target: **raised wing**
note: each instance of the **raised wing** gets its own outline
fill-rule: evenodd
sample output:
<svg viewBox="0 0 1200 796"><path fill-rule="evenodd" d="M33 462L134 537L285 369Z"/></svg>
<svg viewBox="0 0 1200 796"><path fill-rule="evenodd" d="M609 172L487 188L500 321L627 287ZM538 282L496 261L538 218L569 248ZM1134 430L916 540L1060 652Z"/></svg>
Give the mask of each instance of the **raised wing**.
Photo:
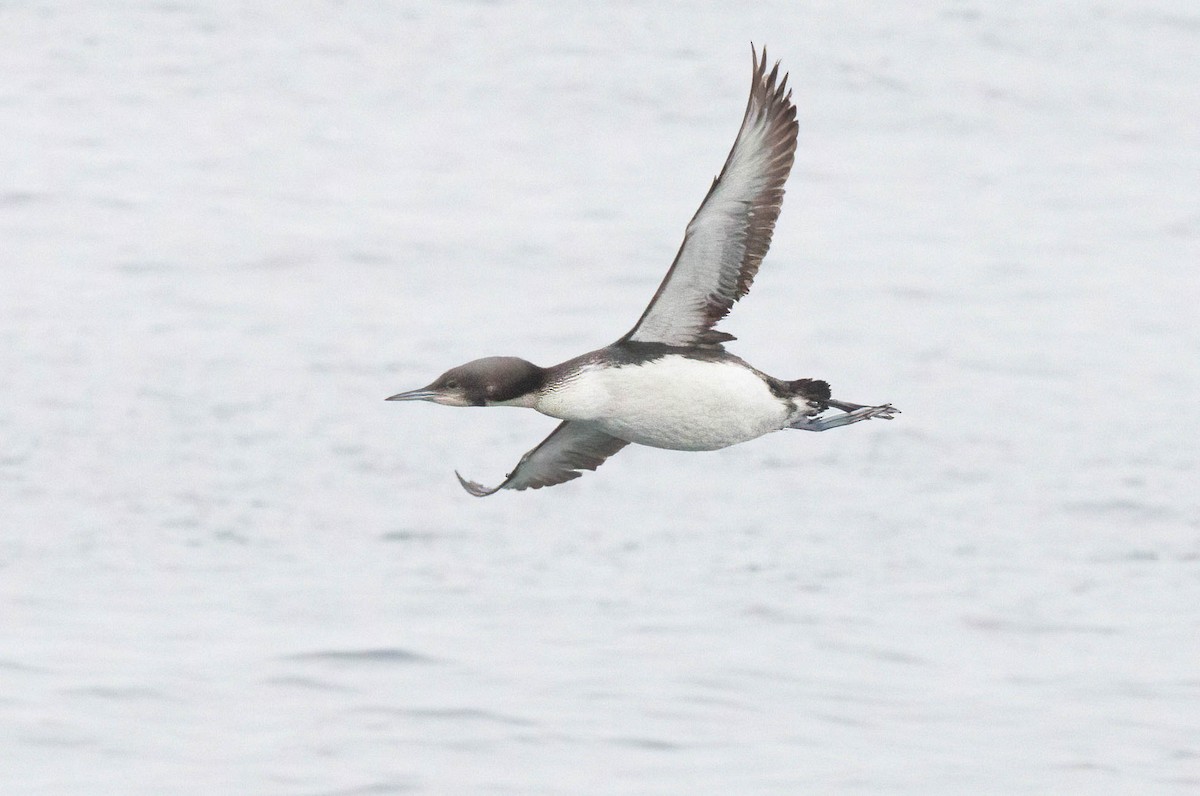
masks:
<svg viewBox="0 0 1200 796"><path fill-rule="evenodd" d="M520 490L554 485L577 478L582 474L579 470L595 470L609 457L616 453L628 443L578 421L564 421L544 441L523 456L516 467L499 486L489 488L465 479L456 470L456 475L464 488L473 495L479 497L490 495L502 489Z"/></svg>
<svg viewBox="0 0 1200 796"><path fill-rule="evenodd" d="M672 345L715 345L733 336L713 329L737 300L746 294L770 245L774 226L780 211L784 185L793 164L797 137L796 110L786 86L787 75L778 81L779 63L767 74L765 47L760 61L752 45L754 71L750 95L744 119L726 163L690 224L676 259L638 323L620 341L656 342Z"/></svg>

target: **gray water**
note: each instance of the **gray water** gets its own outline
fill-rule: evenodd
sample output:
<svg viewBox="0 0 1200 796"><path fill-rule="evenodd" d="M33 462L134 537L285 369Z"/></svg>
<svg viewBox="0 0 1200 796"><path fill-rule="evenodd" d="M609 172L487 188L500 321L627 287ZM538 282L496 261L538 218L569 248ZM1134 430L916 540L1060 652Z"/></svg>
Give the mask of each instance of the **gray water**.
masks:
<svg viewBox="0 0 1200 796"><path fill-rule="evenodd" d="M7 3L0 10L0 792L7 794L395 794L1193 793L1200 785L1200 289L1200 16L1192 2L705 3L183 3ZM525 410L466 411L382 401L478 355L516 354L546 365L609 342L631 326L655 288L736 132L749 82L749 41L765 44L793 75L801 144L773 247L754 290L727 321L735 352L779 378L825 377L844 401L896 403L904 415L820 435L781 433L710 455L630 448L585 478L550 490L469 498L451 472L494 484L555 422Z"/></svg>

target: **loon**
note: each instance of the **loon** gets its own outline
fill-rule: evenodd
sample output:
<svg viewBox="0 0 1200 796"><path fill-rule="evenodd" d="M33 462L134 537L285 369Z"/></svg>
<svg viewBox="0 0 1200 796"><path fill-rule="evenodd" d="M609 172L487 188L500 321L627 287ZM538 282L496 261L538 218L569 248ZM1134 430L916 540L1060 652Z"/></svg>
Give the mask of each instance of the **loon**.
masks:
<svg viewBox="0 0 1200 796"><path fill-rule="evenodd" d="M545 440L524 455L499 486L488 488L455 473L466 492L481 497L507 490L535 489L563 483L595 469L629 443L685 451L717 450L784 429L823 431L874 418L890 419L900 411L889 404L866 406L833 399L827 381L805 378L788 381L767 375L725 350L723 344L736 338L714 327L747 292L769 247L796 149L798 124L785 73L780 80L778 60L768 73L766 48L760 56L752 45L753 79L745 115L728 158L686 231L684 241L660 286L633 328L612 344L545 369L517 357L485 357L448 370L426 387L393 395L388 401L428 401L449 406L505 406L530 408L563 421Z"/></svg>

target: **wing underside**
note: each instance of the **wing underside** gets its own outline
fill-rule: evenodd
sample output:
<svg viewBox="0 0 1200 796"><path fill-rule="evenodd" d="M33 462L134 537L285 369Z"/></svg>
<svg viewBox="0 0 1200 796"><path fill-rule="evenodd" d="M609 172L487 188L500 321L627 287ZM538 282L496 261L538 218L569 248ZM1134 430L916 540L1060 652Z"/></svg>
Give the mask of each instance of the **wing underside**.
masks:
<svg viewBox="0 0 1200 796"><path fill-rule="evenodd" d="M564 421L541 443L523 456L516 467L499 486L488 488L464 478L456 472L462 486L471 494L480 497L490 495L502 489L534 489L559 484L579 477L583 470L595 470L607 459L629 443L579 421Z"/></svg>
<svg viewBox="0 0 1200 796"><path fill-rule="evenodd" d="M637 324L620 340L684 346L715 345L732 337L713 328L747 292L770 245L774 226L780 212L784 185L793 164L797 135L796 110L787 87L787 74L780 79L778 61L768 73L766 49L760 58L752 48L754 72L746 113L726 163L690 224L675 261Z"/></svg>

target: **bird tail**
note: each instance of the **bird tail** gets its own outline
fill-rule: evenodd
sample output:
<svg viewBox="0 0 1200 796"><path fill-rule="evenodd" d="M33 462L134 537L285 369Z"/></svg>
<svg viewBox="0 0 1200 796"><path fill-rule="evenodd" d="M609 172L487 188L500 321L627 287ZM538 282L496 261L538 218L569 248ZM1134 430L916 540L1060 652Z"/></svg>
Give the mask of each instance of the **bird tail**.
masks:
<svg viewBox="0 0 1200 796"><path fill-rule="evenodd" d="M804 378L790 381L787 384L795 396L814 403L823 411L828 408L831 397L830 385L826 381L822 380Z"/></svg>

